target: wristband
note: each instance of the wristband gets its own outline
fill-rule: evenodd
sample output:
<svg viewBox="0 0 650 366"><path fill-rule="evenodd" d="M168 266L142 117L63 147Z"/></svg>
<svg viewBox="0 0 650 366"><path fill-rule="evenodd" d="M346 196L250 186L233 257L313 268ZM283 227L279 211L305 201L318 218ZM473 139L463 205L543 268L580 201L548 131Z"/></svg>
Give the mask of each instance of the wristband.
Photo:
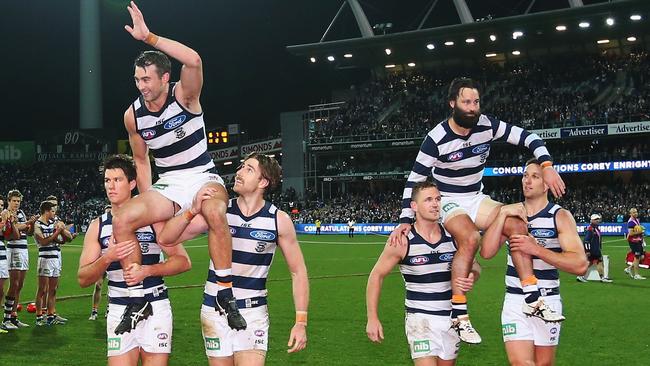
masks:
<svg viewBox="0 0 650 366"><path fill-rule="evenodd" d="M188 210L183 213L183 216L184 218L187 222L191 222L192 220L196 215L191 212L192 211L188 209Z"/></svg>
<svg viewBox="0 0 650 366"><path fill-rule="evenodd" d="M307 324L307 315L308 315L307 311L296 311L296 319L295 323L298 324L300 324L306 326Z"/></svg>
<svg viewBox="0 0 650 366"><path fill-rule="evenodd" d="M149 32L149 33L145 39L144 40L145 43L151 46L155 47L157 44L159 40L159 36L158 36L151 32Z"/></svg>
<svg viewBox="0 0 650 366"><path fill-rule="evenodd" d="M552 167L553 165L552 161L545 161L540 164L540 166L543 168Z"/></svg>

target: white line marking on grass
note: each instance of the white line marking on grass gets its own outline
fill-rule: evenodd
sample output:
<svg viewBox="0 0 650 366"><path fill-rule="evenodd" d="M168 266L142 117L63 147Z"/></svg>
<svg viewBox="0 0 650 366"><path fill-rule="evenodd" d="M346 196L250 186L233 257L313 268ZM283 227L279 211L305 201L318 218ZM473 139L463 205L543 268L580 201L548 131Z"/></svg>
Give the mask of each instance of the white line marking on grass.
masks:
<svg viewBox="0 0 650 366"><path fill-rule="evenodd" d="M335 242L321 241L317 241L299 240L300 243L313 244L329 244L350 245L383 245L386 243L384 242L358 242L360 243L354 242Z"/></svg>

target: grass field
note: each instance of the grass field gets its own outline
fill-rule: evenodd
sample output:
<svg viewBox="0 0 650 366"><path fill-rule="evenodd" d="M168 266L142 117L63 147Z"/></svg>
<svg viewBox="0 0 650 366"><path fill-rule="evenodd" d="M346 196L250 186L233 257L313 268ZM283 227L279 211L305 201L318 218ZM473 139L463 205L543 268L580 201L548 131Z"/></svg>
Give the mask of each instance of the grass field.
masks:
<svg viewBox="0 0 650 366"><path fill-rule="evenodd" d="M386 237L375 235L357 236L351 241L345 235L299 236L309 272L311 292L308 348L298 354L287 355L286 350L288 334L294 318L290 277L280 251L275 259L268 284L271 322L268 361L268 365L407 365L411 363L404 333L403 302L404 291L402 279L396 272L385 279L379 313L385 330L385 342L379 345L372 344L365 336L365 288L367 277L381 250ZM623 273L624 257L629 247L621 237L606 238L603 253L610 255L610 275L615 283L577 283L572 275L562 274L562 295L567 319L563 325L557 365L650 365L647 355L650 348L649 324L644 313L649 303L650 281L633 281ZM78 238L63 249L64 269L58 296L67 298L59 301L57 308L62 316L69 318L68 325L49 327L34 327L34 314L23 312L18 315L32 327L0 335L0 365L101 365L106 363L106 338L102 304L100 321L88 321L92 289L81 289L75 280L82 240ZM204 236L185 243L193 264L191 272L167 279L174 315L173 351L170 365L195 365L206 364L200 329L199 310L208 263L207 241ZM504 291L505 257L503 253L491 261L482 261L483 275L468 299L473 323L484 339L479 346L462 346L457 365L507 365L501 337L500 314ZM36 290L36 252L30 244L30 268L23 291L22 301L32 300Z"/></svg>

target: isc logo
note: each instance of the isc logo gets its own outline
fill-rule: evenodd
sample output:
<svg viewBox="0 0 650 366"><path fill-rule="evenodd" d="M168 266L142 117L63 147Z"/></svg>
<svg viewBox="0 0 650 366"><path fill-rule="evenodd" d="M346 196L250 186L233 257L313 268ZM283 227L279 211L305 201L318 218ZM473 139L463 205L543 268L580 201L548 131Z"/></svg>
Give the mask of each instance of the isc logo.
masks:
<svg viewBox="0 0 650 366"><path fill-rule="evenodd" d="M414 341L413 346L413 351L417 353L424 352L429 352L430 350L430 345L428 340L422 340L418 341Z"/></svg>

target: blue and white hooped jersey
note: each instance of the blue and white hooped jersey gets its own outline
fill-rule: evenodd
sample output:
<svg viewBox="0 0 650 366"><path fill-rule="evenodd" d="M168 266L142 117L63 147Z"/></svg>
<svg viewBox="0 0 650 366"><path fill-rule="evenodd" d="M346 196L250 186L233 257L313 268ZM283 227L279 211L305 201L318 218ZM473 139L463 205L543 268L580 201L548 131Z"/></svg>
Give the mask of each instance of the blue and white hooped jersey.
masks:
<svg viewBox="0 0 650 366"><path fill-rule="evenodd" d="M20 231L20 239L7 241L7 248L14 249L28 249L28 244L26 231ZM23 224L27 222L27 217L23 211L19 209L16 215L17 223Z"/></svg>
<svg viewBox="0 0 650 366"><path fill-rule="evenodd" d="M119 261L111 263L107 269L108 287L108 295L110 303L121 305L128 305L129 301L128 287L124 279L121 265ZM136 230L136 236L139 242L142 254L142 265L153 265L161 262L160 254L162 250L157 243L156 234L152 226L148 226ZM150 302L166 299L168 298L167 288L161 275L144 278L143 285L146 300ZM109 213L104 213L99 219L98 239L101 247L102 255L108 250L108 246L112 233L112 215Z"/></svg>
<svg viewBox="0 0 650 366"><path fill-rule="evenodd" d="M408 247L406 255L400 263L400 270L405 282L406 292L405 307L407 313L421 313L449 317L451 313L451 300L452 296L451 285L451 263L456 251L455 242L440 224L442 235L439 241L433 244L428 242L416 232L414 226L408 236Z"/></svg>
<svg viewBox="0 0 650 366"><path fill-rule="evenodd" d="M4 229L3 227L1 231L0 229L0 261L5 260L7 260L7 252L6 247L4 241L4 232L3 234Z"/></svg>
<svg viewBox="0 0 650 366"><path fill-rule="evenodd" d="M249 217L243 215L237 204L237 198L229 200L227 212L227 219L232 237L232 246L233 250L232 261L233 292L238 301L239 308L245 308L255 307L267 304L267 292L266 283L269 271L277 245L278 234L277 223L277 207L271 203L267 201L261 210ZM210 307L215 307L216 303L217 286L216 282L217 278L211 261L205 286L203 304Z"/></svg>
<svg viewBox="0 0 650 366"><path fill-rule="evenodd" d="M147 109L144 99L141 95L132 104L134 112L136 129L151 151L154 158L156 167L160 177L164 177L168 173L180 173L205 172L215 167L212 159L208 152L203 114L194 114L185 109L176 99L174 95L176 83L170 83L169 88L168 98L162 109L158 112L152 112Z"/></svg>
<svg viewBox="0 0 650 366"><path fill-rule="evenodd" d="M559 240L557 227L555 219L557 213L562 207L549 201L547 206L539 212L533 216L528 216L528 231L538 242L541 246L554 252L561 253L562 251ZM538 281L537 285L540 290L542 296L559 296L560 292L559 285L560 287L559 273L557 268L545 262L537 257L533 257L533 266L534 274ZM506 289L506 293L513 294L523 295L523 291L520 280L511 258L509 250L508 249L507 262L507 270L505 278Z"/></svg>
<svg viewBox="0 0 650 366"><path fill-rule="evenodd" d="M501 141L528 148L540 162L552 160L549 153L540 137L521 128L482 114L479 118L477 125L473 128L468 136L457 135L451 128L447 119L434 127L426 136L421 146L403 192L400 222L411 222L414 214L410 207L412 189L416 183L425 181L430 174L436 183L442 196L465 196L478 194L483 188L482 180L484 168L493 141Z"/></svg>
<svg viewBox="0 0 650 366"><path fill-rule="evenodd" d="M49 245L41 246L39 244L39 258L56 259L61 257L61 250L59 244L53 241L48 244ZM55 231L55 223L52 219L45 223L39 220L38 219L35 223L41 231L43 238L47 238L53 235Z"/></svg>

